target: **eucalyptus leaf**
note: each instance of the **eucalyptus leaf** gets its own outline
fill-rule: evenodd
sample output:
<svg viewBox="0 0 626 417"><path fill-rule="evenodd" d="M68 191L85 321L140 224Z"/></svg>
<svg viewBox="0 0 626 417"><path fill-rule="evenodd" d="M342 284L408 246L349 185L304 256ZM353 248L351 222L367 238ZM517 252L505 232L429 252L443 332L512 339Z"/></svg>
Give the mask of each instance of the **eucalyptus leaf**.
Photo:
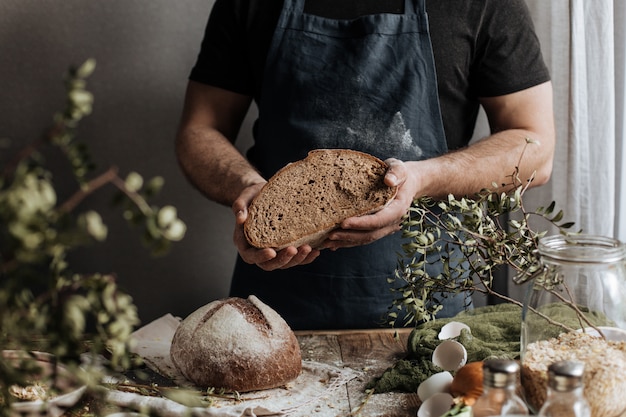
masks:
<svg viewBox="0 0 626 417"><path fill-rule="evenodd" d="M77 79L81 81L86 78L90 76L91 76L94 71L96 66L96 62L95 59L91 58L85 61L82 65L78 67L76 75Z"/></svg>
<svg viewBox="0 0 626 417"><path fill-rule="evenodd" d="M125 182L126 189L131 192L138 192L141 188L143 185L143 177L139 174L135 172L132 172L127 175Z"/></svg>

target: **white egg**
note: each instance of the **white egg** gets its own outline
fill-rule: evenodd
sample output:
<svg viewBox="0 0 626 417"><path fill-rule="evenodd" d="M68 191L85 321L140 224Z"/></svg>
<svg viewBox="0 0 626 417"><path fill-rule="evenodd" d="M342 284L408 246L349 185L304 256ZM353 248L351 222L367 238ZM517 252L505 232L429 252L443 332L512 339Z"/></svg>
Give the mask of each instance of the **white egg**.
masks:
<svg viewBox="0 0 626 417"><path fill-rule="evenodd" d="M435 394L440 393L448 393L453 377L450 372L444 371L432 375L421 383L418 387L417 392L418 396L423 403L429 398Z"/></svg>
<svg viewBox="0 0 626 417"><path fill-rule="evenodd" d="M466 364L467 358L467 352L462 344L453 340L443 340L435 349L433 353L432 360L433 364L439 367L445 371L454 371Z"/></svg>
<svg viewBox="0 0 626 417"><path fill-rule="evenodd" d="M454 321L446 324L440 329L438 336L439 340L443 340L450 339L457 337L461 334L461 330L465 329L471 332L471 330L469 326L463 323Z"/></svg>
<svg viewBox="0 0 626 417"><path fill-rule="evenodd" d="M439 417L449 411L453 404L453 397L448 393L437 393L428 398L426 401L424 401L418 410L417 417Z"/></svg>

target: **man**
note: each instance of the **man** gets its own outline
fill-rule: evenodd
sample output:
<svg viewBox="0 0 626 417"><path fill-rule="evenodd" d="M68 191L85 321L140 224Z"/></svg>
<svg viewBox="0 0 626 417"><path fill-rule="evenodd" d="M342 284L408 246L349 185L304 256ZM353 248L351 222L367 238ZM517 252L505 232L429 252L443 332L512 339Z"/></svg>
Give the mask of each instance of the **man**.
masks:
<svg viewBox="0 0 626 417"><path fill-rule="evenodd" d="M339 0L217 0L212 10L199 57L190 77L176 148L180 164L191 182L210 199L232 207L235 217L234 241L239 253L231 287L231 296L254 294L278 311L293 328L341 328L376 327L393 300L386 280L393 275L401 242L398 231L402 218L416 196L471 195L496 183L505 184L517 166L523 179L534 177L532 187L545 183L550 177L555 140L551 84L524 0L436 0ZM241 232L249 203L270 176L287 163L300 159L314 148L352 148L373 154L388 161L387 184L400 186L396 199L377 214L347 219L325 242L323 251L306 245L277 250L250 248ZM244 158L232 145L253 98L260 111L254 130L254 145ZM485 109L493 135L468 146L480 104ZM459 311L467 300L451 300L442 314L449 316ZM536 143L527 148L527 138Z"/></svg>

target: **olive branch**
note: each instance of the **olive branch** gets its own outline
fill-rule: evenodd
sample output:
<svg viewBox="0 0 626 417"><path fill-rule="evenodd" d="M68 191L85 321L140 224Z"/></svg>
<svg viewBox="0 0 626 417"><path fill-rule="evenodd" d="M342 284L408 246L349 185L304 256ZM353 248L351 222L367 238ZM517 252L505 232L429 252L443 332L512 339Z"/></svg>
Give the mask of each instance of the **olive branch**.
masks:
<svg viewBox="0 0 626 417"><path fill-rule="evenodd" d="M563 210L555 213L556 203L530 211L525 208L522 197L533 180L523 181L519 178L519 167L511 174L511 184L501 184L507 191L500 193L485 189L472 198L449 195L447 199L438 201L428 197L416 198L402 222L402 234L407 240L398 256L398 265L394 276L389 279L393 291L399 294L390 307L388 314L388 323L393 326L399 320L406 325L434 319L446 298L462 293L478 293L488 294L521 306L520 302L493 290L496 269L501 266L511 267L520 280L539 274L542 268L537 249L539 241L548 230L536 230L530 225L536 218L556 227L560 233L566 234L575 223L563 221ZM526 146L534 142L526 138ZM441 267L433 270L433 264Z"/></svg>

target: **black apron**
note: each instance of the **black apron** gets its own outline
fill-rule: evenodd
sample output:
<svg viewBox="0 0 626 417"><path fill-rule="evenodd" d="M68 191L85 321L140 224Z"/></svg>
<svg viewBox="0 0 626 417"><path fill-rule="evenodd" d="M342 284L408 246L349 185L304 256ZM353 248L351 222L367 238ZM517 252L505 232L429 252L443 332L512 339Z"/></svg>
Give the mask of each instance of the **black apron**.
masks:
<svg viewBox="0 0 626 417"><path fill-rule="evenodd" d="M267 179L286 164L305 157L310 150L321 148L350 148L369 153L383 159L393 157L403 160L419 160L435 157L447 151L438 98L436 76L424 0L406 0L404 14L380 14L363 16L352 20L336 20L303 13L304 0L286 0L268 53L253 147L248 154L250 159ZM281 270L267 272L238 258L231 286L231 295L243 297L254 294L277 311L295 329L369 328L381 326L394 297L387 280L394 275L402 237L397 233L368 245L334 251L325 250L312 264ZM465 300L448 301L449 316L462 308Z"/></svg>

